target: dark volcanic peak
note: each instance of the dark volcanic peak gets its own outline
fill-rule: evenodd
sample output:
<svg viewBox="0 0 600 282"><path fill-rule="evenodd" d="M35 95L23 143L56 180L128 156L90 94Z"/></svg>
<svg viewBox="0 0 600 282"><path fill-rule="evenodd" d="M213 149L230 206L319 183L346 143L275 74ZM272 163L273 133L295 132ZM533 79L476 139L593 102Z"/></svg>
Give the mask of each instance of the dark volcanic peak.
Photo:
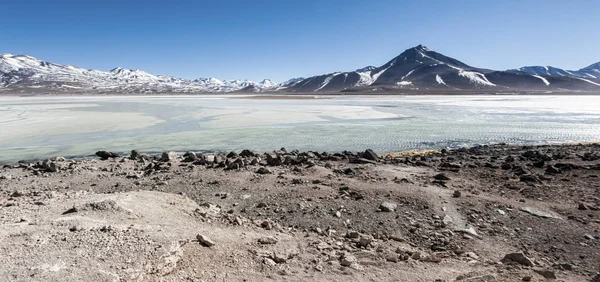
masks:
<svg viewBox="0 0 600 282"><path fill-rule="evenodd" d="M363 68L353 72L340 72L310 77L298 82L286 85L285 91L299 92L376 91L381 88L390 91L405 89L420 90L432 89L467 90L488 89L492 91L533 90L544 91L553 90L600 91L600 84L580 77L571 77L567 75L562 78L548 78L548 73L530 72L523 70L501 71L493 71L488 69L473 67L453 58L434 51L423 45L419 45L404 51L399 55L380 67L367 69ZM591 71L587 71L585 75L592 79Z"/></svg>

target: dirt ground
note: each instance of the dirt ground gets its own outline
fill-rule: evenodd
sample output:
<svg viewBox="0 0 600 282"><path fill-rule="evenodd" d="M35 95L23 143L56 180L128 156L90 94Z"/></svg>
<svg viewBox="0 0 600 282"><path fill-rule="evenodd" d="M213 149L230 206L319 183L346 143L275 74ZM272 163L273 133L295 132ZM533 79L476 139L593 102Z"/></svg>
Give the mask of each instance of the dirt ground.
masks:
<svg viewBox="0 0 600 282"><path fill-rule="evenodd" d="M219 155L165 153L160 156L149 156L135 152L131 156L115 156L106 151L97 154L104 159L67 160L60 158L32 163L7 165L0 169L0 281L345 281L476 281L600 281L600 144L525 146L499 144L461 149L377 156L372 152L330 154L279 150L264 155L248 151Z"/></svg>

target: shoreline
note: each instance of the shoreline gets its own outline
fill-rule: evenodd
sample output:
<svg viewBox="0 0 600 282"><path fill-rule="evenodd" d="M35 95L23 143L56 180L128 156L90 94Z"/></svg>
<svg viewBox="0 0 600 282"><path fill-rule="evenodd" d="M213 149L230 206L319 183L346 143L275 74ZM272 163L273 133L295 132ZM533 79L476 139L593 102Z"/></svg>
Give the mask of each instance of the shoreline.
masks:
<svg viewBox="0 0 600 282"><path fill-rule="evenodd" d="M442 150L462 150L479 147L483 147L506 146L515 148L532 147L544 148L545 147L558 147L584 145L585 146L596 146L600 145L600 141L592 142L547 142L525 143L518 143L496 142L485 144L479 144L471 146L449 147L438 149L418 149L402 151L382 152L378 152L379 157L389 158L439 153ZM187 152L193 152L199 155L216 155L225 156L232 152L239 153L243 151L250 151L262 155L279 151L280 150L273 150L270 152L257 152L250 149L227 151L216 151L196 149L188 150L177 150L155 151L142 152L149 156L156 159L161 157L162 154L171 152L179 155L183 155ZM66 156L54 156L43 158L38 158L26 159L15 161L0 162L0 166L18 165L20 163L32 163L59 158L67 160L81 161L97 159L97 154L92 152L86 155ZM108 152L115 154L119 157L128 157L131 151L127 152L115 151L108 150ZM328 151L323 153L334 154L342 154L345 152L360 154L361 152L350 151L346 150L341 150L337 151ZM295 148L290 151L298 151ZM138 149L131 149L136 152ZM308 152L316 152L314 151L305 151Z"/></svg>

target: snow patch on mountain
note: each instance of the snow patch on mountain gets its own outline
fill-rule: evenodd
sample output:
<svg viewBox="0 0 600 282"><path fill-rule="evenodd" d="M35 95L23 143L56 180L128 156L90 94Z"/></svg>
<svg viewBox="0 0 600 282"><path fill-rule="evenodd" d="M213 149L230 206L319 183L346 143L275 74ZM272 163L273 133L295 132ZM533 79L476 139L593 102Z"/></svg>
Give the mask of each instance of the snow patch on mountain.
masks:
<svg viewBox="0 0 600 282"><path fill-rule="evenodd" d="M600 86L600 83L597 83L584 78L576 78L578 79L592 84L598 86Z"/></svg>
<svg viewBox="0 0 600 282"><path fill-rule="evenodd" d="M550 82L545 78L541 76L537 75L532 75L532 76L541 80L542 80L542 81L546 86L550 85Z"/></svg>
<svg viewBox="0 0 600 282"><path fill-rule="evenodd" d="M436 81L437 83L442 85L446 85L446 84L440 76L441 75L436 75Z"/></svg>
<svg viewBox="0 0 600 282"><path fill-rule="evenodd" d="M319 88L313 91L316 92L322 89L330 83L333 78L341 74L341 73L337 72L339 73L334 73L327 77L322 83Z"/></svg>
<svg viewBox="0 0 600 282"><path fill-rule="evenodd" d="M474 72L470 71L460 70L458 74L460 76L468 78L472 83L477 84L488 86L496 86L496 85L492 83L486 78L484 74L478 72Z"/></svg>

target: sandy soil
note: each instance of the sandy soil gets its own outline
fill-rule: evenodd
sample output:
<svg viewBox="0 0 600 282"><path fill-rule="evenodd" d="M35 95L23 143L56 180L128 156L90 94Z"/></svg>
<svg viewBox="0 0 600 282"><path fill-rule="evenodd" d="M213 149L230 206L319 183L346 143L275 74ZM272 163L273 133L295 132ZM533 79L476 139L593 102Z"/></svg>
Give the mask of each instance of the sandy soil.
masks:
<svg viewBox="0 0 600 282"><path fill-rule="evenodd" d="M66 160L59 158L37 163L21 163L0 168L0 281L442 281L599 281L600 264L600 144L525 147L500 145L418 154L400 154L377 157L370 152L335 154L289 152L284 150L260 155L248 151L216 156L189 154L180 157L173 153L150 157L143 154L121 157L99 154L107 159Z"/></svg>

